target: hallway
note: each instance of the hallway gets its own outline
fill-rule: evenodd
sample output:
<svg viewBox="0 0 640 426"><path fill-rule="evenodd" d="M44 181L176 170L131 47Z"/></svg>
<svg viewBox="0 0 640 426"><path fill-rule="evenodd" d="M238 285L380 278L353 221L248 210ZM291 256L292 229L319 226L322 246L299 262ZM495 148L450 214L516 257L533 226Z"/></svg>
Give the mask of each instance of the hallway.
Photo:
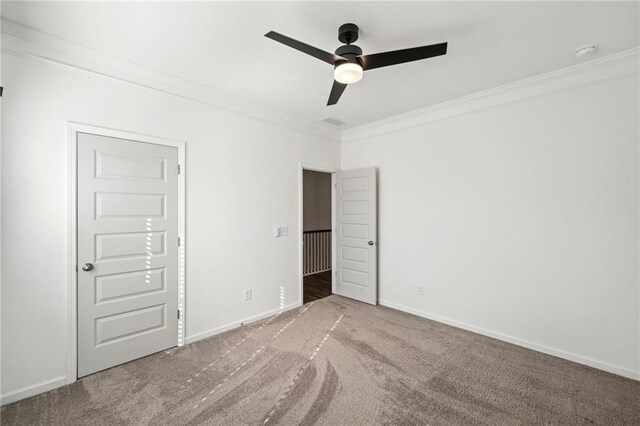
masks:
<svg viewBox="0 0 640 426"><path fill-rule="evenodd" d="M306 303L324 298L332 294L331 270L303 277L303 303Z"/></svg>

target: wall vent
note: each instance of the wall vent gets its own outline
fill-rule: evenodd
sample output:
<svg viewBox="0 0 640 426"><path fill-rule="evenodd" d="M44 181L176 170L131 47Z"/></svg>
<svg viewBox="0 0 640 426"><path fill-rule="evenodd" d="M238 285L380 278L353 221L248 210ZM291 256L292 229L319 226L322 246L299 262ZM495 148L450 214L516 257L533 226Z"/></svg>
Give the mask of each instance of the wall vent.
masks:
<svg viewBox="0 0 640 426"><path fill-rule="evenodd" d="M328 117L320 121L333 125L337 127L345 125L346 123L336 118L332 117Z"/></svg>

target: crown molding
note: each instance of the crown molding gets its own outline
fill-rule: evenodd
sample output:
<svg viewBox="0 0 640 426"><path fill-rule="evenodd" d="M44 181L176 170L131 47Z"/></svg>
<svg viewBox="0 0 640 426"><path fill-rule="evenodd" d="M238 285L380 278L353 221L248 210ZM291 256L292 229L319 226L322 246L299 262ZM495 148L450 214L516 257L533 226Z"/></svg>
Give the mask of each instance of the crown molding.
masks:
<svg viewBox="0 0 640 426"><path fill-rule="evenodd" d="M2 52L20 56L30 56L65 65L109 78L115 79L228 111L293 130L321 137L329 141L347 143L483 109L598 83L639 75L640 48L635 48L582 63L427 107L373 122L342 130L326 124L312 122L304 119L263 107L247 100L186 79L175 76L57 38L34 29L2 18L1 22L2 40Z"/></svg>
<svg viewBox="0 0 640 426"><path fill-rule="evenodd" d="M347 143L361 140L415 126L479 110L522 100L595 84L639 75L640 48L634 48L625 51L529 78L424 108L344 130L342 134L342 142Z"/></svg>
<svg viewBox="0 0 640 426"><path fill-rule="evenodd" d="M322 137L333 142L341 142L341 130L326 124L316 123L260 106L242 98L222 92L211 87L134 63L112 55L107 54L66 41L12 21L1 18L2 52L19 56L30 56L65 65L106 77L115 79L217 108L233 112L241 115L287 128L293 130Z"/></svg>

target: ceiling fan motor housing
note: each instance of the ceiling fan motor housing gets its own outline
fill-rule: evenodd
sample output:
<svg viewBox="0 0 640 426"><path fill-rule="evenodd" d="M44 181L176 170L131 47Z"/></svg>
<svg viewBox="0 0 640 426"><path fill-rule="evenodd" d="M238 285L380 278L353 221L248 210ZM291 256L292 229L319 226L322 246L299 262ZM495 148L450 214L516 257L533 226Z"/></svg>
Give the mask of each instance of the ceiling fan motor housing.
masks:
<svg viewBox="0 0 640 426"><path fill-rule="evenodd" d="M335 67L344 63L355 63L361 65L358 56L362 55L362 50L359 46L347 44L340 47L335 51L335 54L341 57L346 59L346 61L340 61L336 62Z"/></svg>

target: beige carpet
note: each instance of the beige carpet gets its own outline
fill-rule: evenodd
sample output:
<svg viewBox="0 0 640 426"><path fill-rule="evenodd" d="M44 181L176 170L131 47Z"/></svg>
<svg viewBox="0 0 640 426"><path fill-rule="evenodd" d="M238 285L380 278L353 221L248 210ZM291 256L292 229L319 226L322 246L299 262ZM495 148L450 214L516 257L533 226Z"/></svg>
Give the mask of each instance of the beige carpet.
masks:
<svg viewBox="0 0 640 426"><path fill-rule="evenodd" d="M383 424L412 425L435 424L640 424L640 383L550 356L386 308L371 306L336 296L331 296L281 315L174 350L150 356L85 378L71 385L2 408L2 425L19 424L110 424L211 424L226 425L301 424L362 425Z"/></svg>

